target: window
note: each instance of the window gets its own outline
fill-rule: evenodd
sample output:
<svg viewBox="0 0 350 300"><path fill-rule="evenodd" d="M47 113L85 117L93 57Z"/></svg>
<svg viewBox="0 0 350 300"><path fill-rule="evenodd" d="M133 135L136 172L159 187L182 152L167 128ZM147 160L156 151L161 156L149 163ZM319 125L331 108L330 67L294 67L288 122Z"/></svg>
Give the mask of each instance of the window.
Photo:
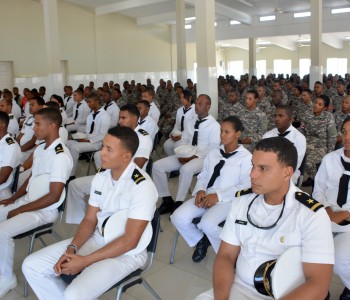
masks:
<svg viewBox="0 0 350 300"><path fill-rule="evenodd" d="M308 74L310 73L311 59L300 59L299 62L299 73L300 77L304 77L303 76Z"/></svg>
<svg viewBox="0 0 350 300"><path fill-rule="evenodd" d="M286 75L287 74L291 74L291 60L275 59L274 62L274 73L277 74L282 74Z"/></svg>
<svg viewBox="0 0 350 300"><path fill-rule="evenodd" d="M347 58L328 58L327 61L327 73L330 74L330 73L334 75L334 74L338 74L342 76L344 76L347 72Z"/></svg>
<svg viewBox="0 0 350 300"><path fill-rule="evenodd" d="M242 74L244 74L244 72L243 61L241 60L239 61L229 61L228 64L228 68L227 72L229 75L233 75L236 79L239 79Z"/></svg>
<svg viewBox="0 0 350 300"><path fill-rule="evenodd" d="M257 74L256 75L258 79L259 77L260 79L261 75L266 75L266 60L257 60L256 63L256 70Z"/></svg>

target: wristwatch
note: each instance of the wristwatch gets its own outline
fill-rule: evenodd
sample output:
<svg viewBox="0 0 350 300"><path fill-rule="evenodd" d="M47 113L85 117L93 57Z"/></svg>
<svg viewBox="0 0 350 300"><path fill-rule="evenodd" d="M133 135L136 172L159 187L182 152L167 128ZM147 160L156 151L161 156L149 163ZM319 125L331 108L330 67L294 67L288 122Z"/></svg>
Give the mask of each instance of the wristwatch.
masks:
<svg viewBox="0 0 350 300"><path fill-rule="evenodd" d="M74 250L74 254L76 254L78 250L78 247L77 246L73 244L69 244L66 249L67 251L69 248L73 248Z"/></svg>

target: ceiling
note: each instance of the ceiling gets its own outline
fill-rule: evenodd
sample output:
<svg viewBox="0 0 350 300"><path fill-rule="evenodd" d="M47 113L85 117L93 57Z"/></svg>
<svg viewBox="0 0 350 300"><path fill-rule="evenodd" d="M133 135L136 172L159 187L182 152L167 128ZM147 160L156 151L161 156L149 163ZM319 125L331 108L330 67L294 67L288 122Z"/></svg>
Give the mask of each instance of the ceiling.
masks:
<svg viewBox="0 0 350 300"><path fill-rule="evenodd" d="M248 38L254 31L258 39L292 50L296 50L301 46L307 45L309 42L300 42L300 38L307 36L310 26L305 24L310 21L310 17L300 21L293 18L293 13L300 12L310 11L310 1L302 0L215 0L216 18L218 25L216 29L218 42L218 47L239 47L244 49L248 49ZM132 18L135 18L138 25L145 25L155 23L162 23L174 25L176 18L176 0L63 0L63 1L93 9L97 15L113 13L119 13ZM323 12L324 22L330 22L323 26L324 33L322 38L324 43L338 49L342 48L347 36L350 36L350 31L347 32L343 29L349 29L349 26L344 25L349 19L349 13L343 14L336 18L331 19L330 9L337 8L350 7L350 0L323 0ZM186 17L194 17L195 13L194 6L196 0L185 0L186 10ZM276 14L276 21L266 25L259 25L259 17ZM234 28L228 30L229 20L237 20L242 22L241 28L241 37ZM344 23L334 24L343 18ZM195 20L185 22L195 25ZM261 27L265 27L265 31L260 31ZM219 30L225 33L220 35ZM192 38L187 38L188 43ZM189 31L186 35L192 35ZM273 27L280 28L272 30ZM296 22L297 26L293 26Z"/></svg>

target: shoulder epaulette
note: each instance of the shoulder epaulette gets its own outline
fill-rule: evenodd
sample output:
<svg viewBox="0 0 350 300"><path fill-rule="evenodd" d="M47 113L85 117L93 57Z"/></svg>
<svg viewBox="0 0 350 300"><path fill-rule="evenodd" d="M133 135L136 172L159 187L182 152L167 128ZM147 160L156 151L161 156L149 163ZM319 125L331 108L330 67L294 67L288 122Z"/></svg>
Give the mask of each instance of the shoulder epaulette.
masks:
<svg viewBox="0 0 350 300"><path fill-rule="evenodd" d="M324 206L316 200L312 198L307 194L303 192L296 192L295 195L295 199L306 206L313 211L316 212L321 208Z"/></svg>
<svg viewBox="0 0 350 300"><path fill-rule="evenodd" d="M7 137L9 138L6 138L6 141L8 145L14 144L15 143L13 139L11 137Z"/></svg>
<svg viewBox="0 0 350 300"><path fill-rule="evenodd" d="M55 151L57 155L58 154L64 152L62 145L63 144L59 144L55 147Z"/></svg>
<svg viewBox="0 0 350 300"><path fill-rule="evenodd" d="M143 129L139 129L138 131L143 135L148 135L148 132Z"/></svg>
<svg viewBox="0 0 350 300"><path fill-rule="evenodd" d="M14 119L14 116L12 115L8 117L10 118L8 119Z"/></svg>
<svg viewBox="0 0 350 300"><path fill-rule="evenodd" d="M99 168L97 171L97 173L100 173L105 171L107 170L103 168Z"/></svg>
<svg viewBox="0 0 350 300"><path fill-rule="evenodd" d="M252 188L247 188L249 189L241 190L236 192L235 197L239 197L245 195L253 193Z"/></svg>
<svg viewBox="0 0 350 300"><path fill-rule="evenodd" d="M145 178L139 170L135 169L132 175L132 180L137 184L138 184L143 181L146 180Z"/></svg>

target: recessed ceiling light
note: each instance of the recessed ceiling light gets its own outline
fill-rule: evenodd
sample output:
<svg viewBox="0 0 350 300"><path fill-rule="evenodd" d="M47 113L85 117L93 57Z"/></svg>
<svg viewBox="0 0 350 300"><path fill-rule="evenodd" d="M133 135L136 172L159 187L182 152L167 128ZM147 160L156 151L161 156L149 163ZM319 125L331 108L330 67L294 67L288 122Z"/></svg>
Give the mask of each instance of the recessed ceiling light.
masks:
<svg viewBox="0 0 350 300"><path fill-rule="evenodd" d="M214 22L214 26L217 27L217 22Z"/></svg>
<svg viewBox="0 0 350 300"><path fill-rule="evenodd" d="M346 36L345 38L346 40L350 40L350 36Z"/></svg>
<svg viewBox="0 0 350 300"><path fill-rule="evenodd" d="M272 43L268 41L258 41L257 40L256 45L269 45Z"/></svg>
<svg viewBox="0 0 350 300"><path fill-rule="evenodd" d="M349 8L345 8L333 9L331 11L332 14L347 13L349 13L350 11L350 6Z"/></svg>
<svg viewBox="0 0 350 300"><path fill-rule="evenodd" d="M260 17L260 21L262 22L267 21L272 21L276 19L276 16L275 15L272 15L268 16L264 16Z"/></svg>
<svg viewBox="0 0 350 300"><path fill-rule="evenodd" d="M192 25L190 24L186 24L185 27L186 30L188 30L192 28Z"/></svg>
<svg viewBox="0 0 350 300"><path fill-rule="evenodd" d="M301 12L299 13L294 13L294 18L298 18L309 17L311 16L311 12Z"/></svg>
<svg viewBox="0 0 350 300"><path fill-rule="evenodd" d="M196 17L189 17L184 19L186 20L184 21L191 21L196 19Z"/></svg>
<svg viewBox="0 0 350 300"><path fill-rule="evenodd" d="M231 20L230 23L230 25L237 25L241 24L241 22L236 20Z"/></svg>

